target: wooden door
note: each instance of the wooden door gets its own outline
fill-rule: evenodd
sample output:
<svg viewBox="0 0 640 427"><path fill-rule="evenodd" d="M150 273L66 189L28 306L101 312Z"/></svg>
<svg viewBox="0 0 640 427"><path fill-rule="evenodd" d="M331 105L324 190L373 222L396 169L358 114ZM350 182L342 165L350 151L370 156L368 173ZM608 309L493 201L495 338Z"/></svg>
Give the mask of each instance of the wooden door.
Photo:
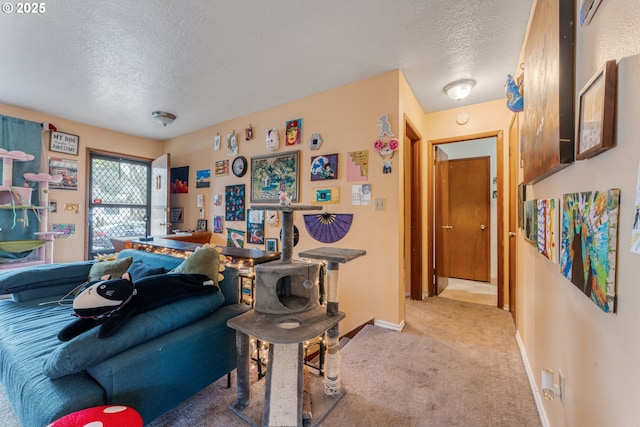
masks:
<svg viewBox="0 0 640 427"><path fill-rule="evenodd" d="M151 205L150 226L151 236L165 236L171 232L171 224L169 220L169 196L170 198L169 182L170 154L166 153L152 161L151 182Z"/></svg>
<svg viewBox="0 0 640 427"><path fill-rule="evenodd" d="M452 228L448 229L448 237L449 277L486 282L490 282L490 157L484 157L449 160L449 212L450 224Z"/></svg>
<svg viewBox="0 0 640 427"><path fill-rule="evenodd" d="M438 295L448 286L449 271L448 264L449 266L448 247L448 238L451 225L449 223L449 172L448 155L444 152L442 148L436 146L434 150L435 175L434 179L435 185L435 233L436 237L435 266L436 285L435 294Z"/></svg>
<svg viewBox="0 0 640 427"><path fill-rule="evenodd" d="M515 113L509 129L509 224L508 255L509 259L508 278L508 292L509 310L511 313L515 324L516 321L516 267L517 255L516 251L517 221L517 216L519 199L517 195L518 179L518 170L519 162L518 149L519 133L518 114Z"/></svg>

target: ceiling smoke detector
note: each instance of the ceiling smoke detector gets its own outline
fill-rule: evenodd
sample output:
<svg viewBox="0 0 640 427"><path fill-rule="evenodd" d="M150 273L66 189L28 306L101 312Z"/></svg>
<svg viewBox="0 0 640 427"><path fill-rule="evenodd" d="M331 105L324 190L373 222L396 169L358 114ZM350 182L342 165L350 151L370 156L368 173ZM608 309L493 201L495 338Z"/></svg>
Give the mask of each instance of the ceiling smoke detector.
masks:
<svg viewBox="0 0 640 427"><path fill-rule="evenodd" d="M151 113L152 117L160 123L165 127L170 124L176 119L175 115L167 112L161 111L155 111Z"/></svg>

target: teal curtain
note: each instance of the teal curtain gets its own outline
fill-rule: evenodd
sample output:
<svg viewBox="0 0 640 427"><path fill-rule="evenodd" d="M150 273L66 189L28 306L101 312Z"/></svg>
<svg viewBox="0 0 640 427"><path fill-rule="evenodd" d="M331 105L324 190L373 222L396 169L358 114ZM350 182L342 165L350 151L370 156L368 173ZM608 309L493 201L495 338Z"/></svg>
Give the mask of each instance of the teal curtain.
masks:
<svg viewBox="0 0 640 427"><path fill-rule="evenodd" d="M33 160L25 162L13 162L12 186L24 186L25 182L23 174L27 172L35 173L44 172L40 170L42 151L42 131L41 124L12 117L0 115L0 147L9 151L21 151L34 156ZM31 210L18 209L14 210L4 205L0 211L0 241L35 239L34 232L39 230L38 216ZM31 204L38 205L37 183L28 183L34 189ZM0 162L0 178L2 175L2 162Z"/></svg>

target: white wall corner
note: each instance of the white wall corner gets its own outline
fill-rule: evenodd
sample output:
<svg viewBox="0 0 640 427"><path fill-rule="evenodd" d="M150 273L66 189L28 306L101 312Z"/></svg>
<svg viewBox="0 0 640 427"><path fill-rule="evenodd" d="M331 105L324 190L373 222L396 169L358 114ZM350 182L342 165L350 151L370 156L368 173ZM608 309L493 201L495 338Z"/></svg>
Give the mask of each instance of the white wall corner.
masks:
<svg viewBox="0 0 640 427"><path fill-rule="evenodd" d="M525 368L532 392L539 414L542 427L550 427L550 426L544 407L542 400L541 395L537 387L533 373L525 351L524 345L521 339L518 331L516 331L515 336Z"/></svg>
<svg viewBox="0 0 640 427"><path fill-rule="evenodd" d="M403 319L401 323L397 324L381 320L375 319L374 322L374 326L380 327L386 329L395 330L393 331L401 332L405 326L405 320Z"/></svg>

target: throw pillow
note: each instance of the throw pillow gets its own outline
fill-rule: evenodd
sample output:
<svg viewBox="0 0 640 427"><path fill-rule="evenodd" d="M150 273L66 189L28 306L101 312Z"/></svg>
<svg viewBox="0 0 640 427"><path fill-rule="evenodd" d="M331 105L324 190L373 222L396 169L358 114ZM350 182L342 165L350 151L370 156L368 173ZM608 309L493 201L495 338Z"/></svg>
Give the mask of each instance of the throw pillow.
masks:
<svg viewBox="0 0 640 427"><path fill-rule="evenodd" d="M156 275L164 273L164 267L158 267L156 268L148 266L140 261L134 261L130 266L127 271L130 276L130 280L134 283L143 278L149 276Z"/></svg>
<svg viewBox="0 0 640 427"><path fill-rule="evenodd" d="M114 261L100 261L93 264L89 272L88 281L93 281L100 280L103 276L108 275L119 278L126 272L132 263L132 257L128 257L126 258L118 259Z"/></svg>
<svg viewBox="0 0 640 427"><path fill-rule="evenodd" d="M220 253L218 249L214 247L203 247L196 250L182 263L169 273L195 274L204 274L214 281L216 285L223 280L223 276L219 273L224 270L224 266L220 262Z"/></svg>

